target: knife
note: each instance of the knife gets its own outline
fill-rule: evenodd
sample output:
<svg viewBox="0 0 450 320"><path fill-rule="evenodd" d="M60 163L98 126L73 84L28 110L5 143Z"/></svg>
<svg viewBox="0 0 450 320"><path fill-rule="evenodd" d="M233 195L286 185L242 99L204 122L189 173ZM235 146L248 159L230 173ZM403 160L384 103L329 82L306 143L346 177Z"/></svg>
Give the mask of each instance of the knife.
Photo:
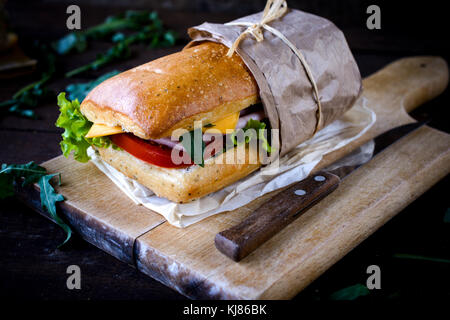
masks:
<svg viewBox="0 0 450 320"><path fill-rule="evenodd" d="M301 181L294 184L287 189L271 198L260 206L245 219L238 224L217 234L215 238L215 246L222 253L233 260L237 262L244 258L280 231L337 188L342 180L361 165L355 166L346 166L331 170L325 169L316 173ZM373 156L379 153L392 144L428 122L415 122L391 129L381 134L374 139L375 145Z"/></svg>

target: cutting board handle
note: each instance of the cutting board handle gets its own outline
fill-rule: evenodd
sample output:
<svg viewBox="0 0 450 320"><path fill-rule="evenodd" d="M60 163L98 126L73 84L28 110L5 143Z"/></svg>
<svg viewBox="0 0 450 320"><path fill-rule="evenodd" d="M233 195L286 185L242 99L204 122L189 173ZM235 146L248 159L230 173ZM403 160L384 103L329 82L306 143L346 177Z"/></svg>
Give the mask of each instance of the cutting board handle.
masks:
<svg viewBox="0 0 450 320"><path fill-rule="evenodd" d="M374 101L385 107L390 106L394 107L403 106L405 112L409 112L424 103L434 98L443 92L447 86L449 75L447 63L443 58L432 56L419 56L400 59L388 65L382 69L363 80L364 94L369 100Z"/></svg>

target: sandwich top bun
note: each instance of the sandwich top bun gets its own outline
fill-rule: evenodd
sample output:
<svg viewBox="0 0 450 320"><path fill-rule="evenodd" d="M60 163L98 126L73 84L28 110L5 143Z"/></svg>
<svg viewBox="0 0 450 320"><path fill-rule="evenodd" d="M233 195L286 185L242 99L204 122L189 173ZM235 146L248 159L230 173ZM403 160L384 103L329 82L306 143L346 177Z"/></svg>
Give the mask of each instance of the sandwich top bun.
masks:
<svg viewBox="0 0 450 320"><path fill-rule="evenodd" d="M143 139L156 139L171 136L172 131L179 128L184 128L190 130L194 129L194 121L203 120L203 124L212 123L258 102L258 87L253 77L239 56L235 54L230 58L226 57L228 48L222 44L211 42L205 42L198 45L158 59L129 70L105 81L92 90L81 104L81 112L92 122L106 125L112 127L119 126L125 131L130 132Z"/></svg>

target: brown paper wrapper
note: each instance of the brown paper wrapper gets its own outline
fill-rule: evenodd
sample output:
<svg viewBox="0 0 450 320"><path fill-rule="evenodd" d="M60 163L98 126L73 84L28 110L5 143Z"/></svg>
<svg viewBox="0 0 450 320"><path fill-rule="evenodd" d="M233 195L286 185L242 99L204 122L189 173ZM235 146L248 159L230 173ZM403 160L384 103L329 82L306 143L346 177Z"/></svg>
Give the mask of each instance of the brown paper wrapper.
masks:
<svg viewBox="0 0 450 320"><path fill-rule="evenodd" d="M269 25L279 31L301 51L311 70L317 85L322 108L322 122L317 124L317 104L314 98L312 86L299 59L283 41L264 29L264 40L258 43L250 34L240 42L237 51L253 75L259 87L261 99L272 128L280 130L280 154L283 155L314 135L316 124L321 128L329 124L347 111L353 104L362 91L362 85L359 70L342 32L329 20L297 10L290 9L281 19L270 22ZM236 39L247 27L205 23L189 29L188 33L192 40L188 48L206 40L218 42L230 47ZM262 12L238 19L232 22L245 22L256 23L261 21Z"/></svg>

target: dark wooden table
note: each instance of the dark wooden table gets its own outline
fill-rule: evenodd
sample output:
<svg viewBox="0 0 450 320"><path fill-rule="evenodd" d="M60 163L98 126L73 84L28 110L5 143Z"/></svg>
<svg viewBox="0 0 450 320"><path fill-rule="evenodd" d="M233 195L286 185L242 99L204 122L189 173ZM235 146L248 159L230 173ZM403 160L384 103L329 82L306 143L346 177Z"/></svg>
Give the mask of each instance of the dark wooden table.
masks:
<svg viewBox="0 0 450 320"><path fill-rule="evenodd" d="M69 245L59 250L54 248L65 238L61 229L13 198L0 202L0 294L2 298L65 299L183 299L183 296L87 243L75 235ZM443 217L449 206L448 193L450 180L448 176L409 206L396 217L338 263L295 298L303 300L314 300L327 299L332 292L355 283L365 283L367 265L378 264L382 271L382 289L372 293L363 299L385 300L401 298L450 297L449 264L422 260L400 259L392 255L403 253L450 259L450 223L443 223ZM2 163L23 163L31 160L41 162L61 154L59 144L61 131L54 126L58 113L56 102L52 100L37 107L38 121L9 116L0 119L0 159ZM363 76L368 75L394 60L404 56L422 54L436 54L444 56L448 62L449 52L445 44L437 44L431 39L418 39L411 35L371 32L361 26L344 29ZM12 2L8 6L13 27L19 35L22 46L27 50L33 40L49 41L65 34L65 7L60 5L26 4L22 1ZM113 69L123 70L179 50L187 43L185 28L206 21L225 22L237 17L232 14L206 14L175 12L161 12L161 16L167 25L179 32L181 38L175 47L164 49L150 49L141 45L135 48L131 59L73 79L59 79L52 82L51 87L55 92L62 91L68 83L87 81ZM449 127L446 109L450 101L448 90L440 97L415 111L413 115L418 119L431 119L430 126L449 132ZM99 42L84 54L67 56L63 61L63 68L68 70L92 60L96 55L109 47L108 43ZM83 26L93 25L102 21L106 16L121 11L116 8L84 6ZM34 79L34 75L0 82L0 101L7 99L19 88ZM66 286L66 268L71 264L79 265L82 271L82 290L68 290Z"/></svg>

